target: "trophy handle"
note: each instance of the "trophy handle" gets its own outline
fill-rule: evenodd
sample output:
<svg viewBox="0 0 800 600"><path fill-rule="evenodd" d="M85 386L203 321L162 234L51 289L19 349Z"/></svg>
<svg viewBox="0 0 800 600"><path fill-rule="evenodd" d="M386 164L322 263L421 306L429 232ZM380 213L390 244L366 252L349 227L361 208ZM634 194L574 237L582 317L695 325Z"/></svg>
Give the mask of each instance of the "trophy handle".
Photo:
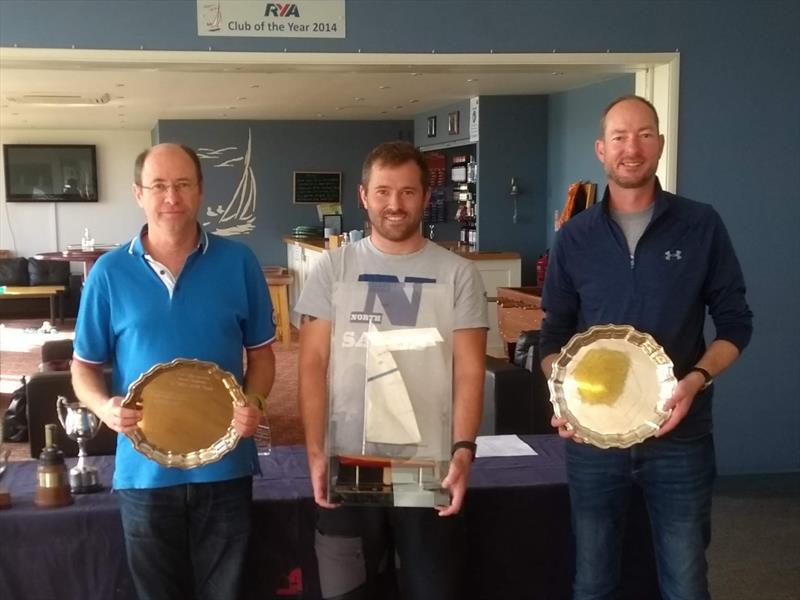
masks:
<svg viewBox="0 0 800 600"><path fill-rule="evenodd" d="M58 395L56 403L56 407L59 420L63 428L66 430L66 413L68 402L68 400L63 396Z"/></svg>

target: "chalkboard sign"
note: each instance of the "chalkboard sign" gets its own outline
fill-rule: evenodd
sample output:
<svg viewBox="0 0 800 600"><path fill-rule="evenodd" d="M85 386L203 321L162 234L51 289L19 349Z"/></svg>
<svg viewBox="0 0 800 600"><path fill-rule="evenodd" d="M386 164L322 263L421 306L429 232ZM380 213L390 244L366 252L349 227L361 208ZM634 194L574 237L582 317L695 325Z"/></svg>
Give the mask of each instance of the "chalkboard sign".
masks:
<svg viewBox="0 0 800 600"><path fill-rule="evenodd" d="M341 172L294 172L293 193L293 203L339 203L341 199Z"/></svg>

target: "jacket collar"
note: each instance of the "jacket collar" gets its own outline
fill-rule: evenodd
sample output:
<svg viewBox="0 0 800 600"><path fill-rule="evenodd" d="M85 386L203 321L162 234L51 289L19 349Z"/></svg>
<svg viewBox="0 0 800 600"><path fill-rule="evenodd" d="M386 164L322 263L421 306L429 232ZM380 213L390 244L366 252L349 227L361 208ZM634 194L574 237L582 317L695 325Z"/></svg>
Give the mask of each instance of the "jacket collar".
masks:
<svg viewBox="0 0 800 600"><path fill-rule="evenodd" d="M664 192L660 184L658 177L655 177L655 204L651 222L653 222L669 209L670 202L666 192ZM597 213L602 215L606 218L610 218L610 206L609 201L610 195L608 185L607 185L604 192L603 197L601 201L602 211Z"/></svg>

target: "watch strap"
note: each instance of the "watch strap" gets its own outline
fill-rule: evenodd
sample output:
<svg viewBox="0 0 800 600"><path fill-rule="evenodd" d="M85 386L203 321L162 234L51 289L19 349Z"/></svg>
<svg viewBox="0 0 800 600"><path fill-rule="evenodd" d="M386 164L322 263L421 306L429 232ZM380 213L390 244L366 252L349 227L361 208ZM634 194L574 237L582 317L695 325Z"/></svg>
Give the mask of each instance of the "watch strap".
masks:
<svg viewBox="0 0 800 600"><path fill-rule="evenodd" d="M704 368L697 366L693 366L695 367L690 368L687 374L689 373L696 372L700 373L704 378L704 383L701 389L704 390L709 387L709 385L713 382L713 378L709 372Z"/></svg>
<svg viewBox="0 0 800 600"><path fill-rule="evenodd" d="M258 408L260 412L264 413L266 409L266 398L263 394L256 392L249 392L245 394L248 400L252 403Z"/></svg>
<svg viewBox="0 0 800 600"><path fill-rule="evenodd" d="M472 460L474 461L477 449L477 444L474 442L463 440L465 441L458 441L453 444L451 451L451 457L455 454L457 450L462 449L467 449L471 452L472 456Z"/></svg>

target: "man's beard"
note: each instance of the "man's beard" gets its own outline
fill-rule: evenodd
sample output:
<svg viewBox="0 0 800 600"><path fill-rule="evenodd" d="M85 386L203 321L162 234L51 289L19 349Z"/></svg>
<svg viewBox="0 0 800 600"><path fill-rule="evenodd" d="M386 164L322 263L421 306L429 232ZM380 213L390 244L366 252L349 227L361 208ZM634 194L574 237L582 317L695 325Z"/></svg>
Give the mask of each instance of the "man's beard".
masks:
<svg viewBox="0 0 800 600"><path fill-rule="evenodd" d="M651 182L657 172L655 167L639 176L623 177L616 171L613 168L607 167L606 172L608 179L612 181L621 188L626 189L635 189L643 187Z"/></svg>
<svg viewBox="0 0 800 600"><path fill-rule="evenodd" d="M414 236L419 230L419 221L408 220L408 213L404 213L406 220L400 225L387 222L381 214L377 220L372 222L372 227L385 239L395 242L404 241Z"/></svg>

